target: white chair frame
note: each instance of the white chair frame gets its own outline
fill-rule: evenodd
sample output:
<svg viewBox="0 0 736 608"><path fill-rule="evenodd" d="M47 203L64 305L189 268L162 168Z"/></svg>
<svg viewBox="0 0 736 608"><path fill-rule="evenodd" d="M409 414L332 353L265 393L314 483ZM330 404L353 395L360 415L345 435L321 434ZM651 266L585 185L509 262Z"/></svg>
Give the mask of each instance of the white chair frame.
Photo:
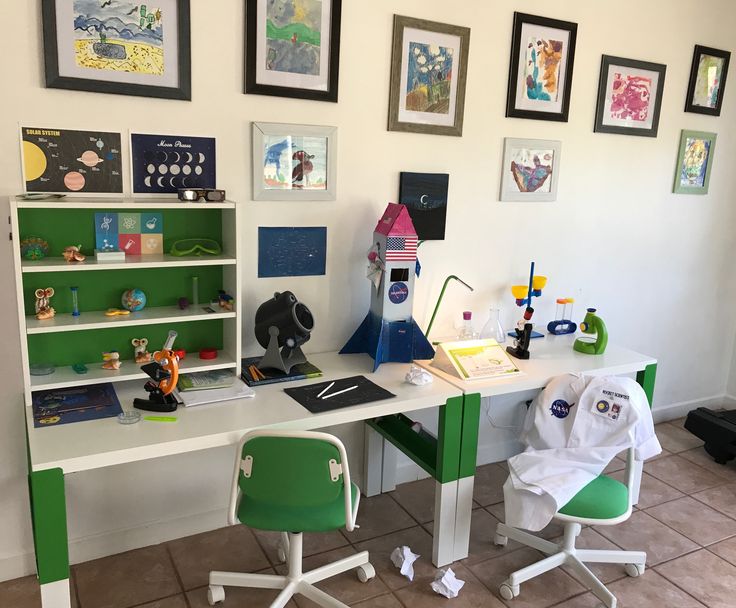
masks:
<svg viewBox="0 0 736 608"><path fill-rule="evenodd" d="M536 549L545 554L546 558L514 572L500 585L499 592L502 598L510 600L519 595L521 584L559 566L568 565L600 601L599 607L608 608L616 608L617 602L615 597L584 563L624 563L625 573L632 577L638 577L645 572L646 553L637 551L579 549L575 548L575 540L581 531L582 525L615 525L626 521L631 515L633 506L638 500L642 463L635 460L635 450L631 446L627 452L626 477L629 499L627 511L618 517L609 519L578 518L557 512L553 519L564 522L564 534L561 543L554 543L522 530L508 526L503 523L498 523L494 543L504 547L510 538L522 544Z"/></svg>
<svg viewBox="0 0 736 608"><path fill-rule="evenodd" d="M215 571L210 571L207 598L210 605L225 601L224 586L273 589L282 589L270 608L283 608L295 594L301 594L324 608L349 608L314 585L318 582L354 568L360 582L366 582L375 576L375 570L369 561L369 553L364 551L307 572L302 570L303 544L302 533L283 532L278 557L288 563L288 573L284 575L272 575ZM338 438L326 433L310 431L283 431L258 430L246 433L238 445L232 482L228 518L230 525L241 525L237 518L238 505L242 495L240 490L239 479L242 463L243 446L249 441L258 437L282 437L322 440L336 447L340 456L344 488L346 529L352 532L357 526L355 522L360 499L360 491L356 495L355 505L352 500L350 475L346 450L343 444Z"/></svg>

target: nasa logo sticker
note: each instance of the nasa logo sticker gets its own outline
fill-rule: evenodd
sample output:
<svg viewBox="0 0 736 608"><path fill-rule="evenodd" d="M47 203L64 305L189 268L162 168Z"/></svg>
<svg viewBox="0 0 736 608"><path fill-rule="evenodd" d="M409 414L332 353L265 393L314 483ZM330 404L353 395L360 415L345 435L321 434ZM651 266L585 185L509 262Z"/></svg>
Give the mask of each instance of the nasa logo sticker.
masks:
<svg viewBox="0 0 736 608"><path fill-rule="evenodd" d="M568 404L565 400L559 399L553 402L550 408L551 414L556 417L560 419L566 418L569 414L571 408L576 404Z"/></svg>
<svg viewBox="0 0 736 608"><path fill-rule="evenodd" d="M398 304L406 301L409 295L409 288L405 283L401 282L396 282L390 286L388 293L389 300L394 304Z"/></svg>
<svg viewBox="0 0 736 608"><path fill-rule="evenodd" d="M598 412L602 413L606 413L609 411L610 407L608 401L604 400L599 400L596 404L596 408Z"/></svg>

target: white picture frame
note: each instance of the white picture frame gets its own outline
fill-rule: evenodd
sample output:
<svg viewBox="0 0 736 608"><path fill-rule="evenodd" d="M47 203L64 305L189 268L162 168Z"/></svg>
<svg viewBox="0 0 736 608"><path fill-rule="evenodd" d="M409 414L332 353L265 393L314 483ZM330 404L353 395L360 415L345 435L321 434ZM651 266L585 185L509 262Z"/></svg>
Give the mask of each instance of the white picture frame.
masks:
<svg viewBox="0 0 736 608"><path fill-rule="evenodd" d="M337 127L278 123L253 122L252 127L252 168L253 200L290 201L324 201L336 199Z"/></svg>
<svg viewBox="0 0 736 608"><path fill-rule="evenodd" d="M516 202L547 202L556 201L561 159L561 140L549 140L514 138L505 138L501 181L500 200Z"/></svg>

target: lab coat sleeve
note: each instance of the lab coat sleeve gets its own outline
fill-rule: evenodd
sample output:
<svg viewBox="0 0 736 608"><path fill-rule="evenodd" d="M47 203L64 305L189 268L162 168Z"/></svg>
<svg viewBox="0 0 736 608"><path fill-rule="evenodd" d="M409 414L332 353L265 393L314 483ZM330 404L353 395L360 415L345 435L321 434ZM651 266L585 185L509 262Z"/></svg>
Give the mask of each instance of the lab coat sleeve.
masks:
<svg viewBox="0 0 736 608"><path fill-rule="evenodd" d="M646 396L643 390L638 384L633 384L636 388L633 392L636 396L636 401L639 411L639 418L634 430L635 459L639 461L644 461L653 457L661 453L662 449L655 432L651 409Z"/></svg>

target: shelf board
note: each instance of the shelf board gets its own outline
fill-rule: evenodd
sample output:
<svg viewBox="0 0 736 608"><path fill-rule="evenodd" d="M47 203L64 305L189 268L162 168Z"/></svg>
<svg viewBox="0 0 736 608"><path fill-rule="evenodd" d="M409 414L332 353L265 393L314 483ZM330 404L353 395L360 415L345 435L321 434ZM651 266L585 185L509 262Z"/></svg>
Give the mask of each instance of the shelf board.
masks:
<svg viewBox="0 0 736 608"><path fill-rule="evenodd" d="M137 312L133 312L128 315L106 316L104 311L94 311L82 312L80 316L74 317L70 313L58 314L51 319L39 320L33 315L26 316L26 334L54 333L114 328L121 325L132 326L139 326L209 320L236 317L236 312L218 309L214 312L207 312L202 305L197 307L191 306L185 310L180 310L177 306L149 307Z"/></svg>
<svg viewBox="0 0 736 608"><path fill-rule="evenodd" d="M172 266L189 267L198 266L210 266L235 265L237 261L235 257L227 255L187 256L178 257L168 254L126 256L125 261L113 262L100 262L91 255L83 262L69 263L62 257L48 257L38 261L25 260L21 262L22 273L31 273L69 271L88 271L157 268Z"/></svg>
<svg viewBox="0 0 736 608"><path fill-rule="evenodd" d="M31 391L45 390L105 383L110 382L123 382L133 380L149 380L149 376L140 370L139 364L131 360L124 360L119 370L108 370L102 369L102 361L97 361L93 363L85 363L89 371L85 374L77 374L70 366L58 367L52 374L43 376L31 376ZM218 351L218 357L213 360L200 360L196 352L188 353L186 358L180 364L180 373L187 373L229 368L238 368L239 364L230 356L222 351Z"/></svg>
<svg viewBox="0 0 736 608"><path fill-rule="evenodd" d="M117 208L126 209L179 209L183 210L202 209L235 209L236 202L226 200L220 203L200 202L195 203L183 202L172 196L146 198L112 197L107 198L95 197L86 198L78 197L66 197L61 199L41 200L27 200L22 197L15 197L15 203L19 209L113 209Z"/></svg>

